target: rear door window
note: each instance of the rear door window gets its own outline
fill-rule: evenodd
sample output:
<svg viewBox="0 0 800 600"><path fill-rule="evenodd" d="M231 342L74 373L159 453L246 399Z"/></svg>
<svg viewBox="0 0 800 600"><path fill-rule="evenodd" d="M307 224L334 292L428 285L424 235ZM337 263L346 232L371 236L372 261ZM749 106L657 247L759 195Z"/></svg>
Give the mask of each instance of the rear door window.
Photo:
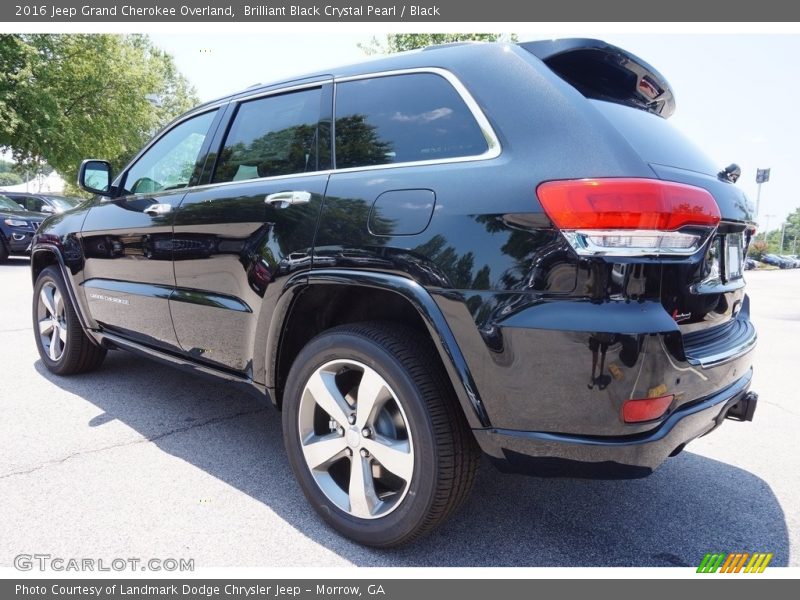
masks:
<svg viewBox="0 0 800 600"><path fill-rule="evenodd" d="M487 140L469 108L456 90L445 78L433 73L415 73L346 81L336 85L335 147L337 169L475 156L485 153L488 149Z"/></svg>
<svg viewBox="0 0 800 600"><path fill-rule="evenodd" d="M242 103L238 108L225 140L212 182L227 182L318 171L319 140L318 131L322 93L321 87L256 99Z"/></svg>

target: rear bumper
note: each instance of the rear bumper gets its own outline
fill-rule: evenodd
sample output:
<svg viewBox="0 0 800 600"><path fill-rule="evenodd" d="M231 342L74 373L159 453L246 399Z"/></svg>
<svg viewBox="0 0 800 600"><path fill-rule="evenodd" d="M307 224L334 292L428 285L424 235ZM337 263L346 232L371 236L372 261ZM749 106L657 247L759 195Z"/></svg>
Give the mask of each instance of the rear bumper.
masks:
<svg viewBox="0 0 800 600"><path fill-rule="evenodd" d="M677 453L689 442L715 429L727 417L737 420L751 420L758 397L748 392L753 372L749 371L732 385L699 401L683 405L675 411L654 430L629 436L585 436L491 428L473 431L483 449L500 470L544 476L560 476L594 478L634 478L648 476L669 456Z"/></svg>

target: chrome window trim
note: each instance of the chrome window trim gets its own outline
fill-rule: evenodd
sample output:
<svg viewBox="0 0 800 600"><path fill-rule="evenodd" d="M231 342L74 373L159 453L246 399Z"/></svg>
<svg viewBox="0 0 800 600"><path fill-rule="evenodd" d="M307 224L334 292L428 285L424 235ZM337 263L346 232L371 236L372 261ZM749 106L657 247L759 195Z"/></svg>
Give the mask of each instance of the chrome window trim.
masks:
<svg viewBox="0 0 800 600"><path fill-rule="evenodd" d="M230 101L236 105L266 97L303 90L304 89L321 87L334 81L333 76L324 76L323 78L308 82L293 84L272 89L264 90L247 95L240 98L234 97Z"/></svg>
<svg viewBox="0 0 800 600"><path fill-rule="evenodd" d="M391 163L339 169L330 169L233 181L209 183L184 189L189 193L200 190L225 186L274 181L306 177L330 175L341 173L357 173L397 168L416 167L490 160L499 157L502 152L502 146L494 130L480 107L464 85L451 71L437 67L421 67L370 73L341 77L335 77L281 87L259 92L240 98L230 99L230 103L237 105L249 101L280 94L303 90L333 83L334 87L334 116L332 126L332 135L335 154L336 84L351 81L412 74L433 74L441 76L452 85L478 124L487 142L487 150L481 154L437 159Z"/></svg>
<svg viewBox="0 0 800 600"><path fill-rule="evenodd" d="M334 78L334 98L336 98L336 84L368 79L417 74L432 74L440 76L450 84L461 98L477 123L487 143L487 150L480 154L446 158L403 162L339 169L334 171L343 173L411 166L420 166L495 159L503 152L500 141L490 123L475 99L464 85L451 71L438 67L420 67L414 68L385 71ZM337 117L334 105L334 124ZM334 128L334 146L336 137Z"/></svg>

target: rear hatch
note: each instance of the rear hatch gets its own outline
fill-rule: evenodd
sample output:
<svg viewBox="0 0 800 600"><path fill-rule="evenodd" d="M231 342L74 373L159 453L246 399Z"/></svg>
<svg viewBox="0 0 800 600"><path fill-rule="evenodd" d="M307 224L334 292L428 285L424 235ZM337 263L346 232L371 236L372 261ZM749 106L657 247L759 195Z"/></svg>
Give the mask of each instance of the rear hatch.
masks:
<svg viewBox="0 0 800 600"><path fill-rule="evenodd" d="M558 75L579 90L635 151L652 169L654 178L691 185L705 189L713 196L719 208L721 220L715 234L697 253L687 258L662 258L661 302L681 329L686 358L692 362L705 365L726 359L754 340L744 288L743 261L750 240L752 215L750 204L741 190L717 175L719 168L685 136L666 120L675 110L674 94L667 80L646 62L619 48L597 40L574 39L524 43L520 45L539 58Z"/></svg>

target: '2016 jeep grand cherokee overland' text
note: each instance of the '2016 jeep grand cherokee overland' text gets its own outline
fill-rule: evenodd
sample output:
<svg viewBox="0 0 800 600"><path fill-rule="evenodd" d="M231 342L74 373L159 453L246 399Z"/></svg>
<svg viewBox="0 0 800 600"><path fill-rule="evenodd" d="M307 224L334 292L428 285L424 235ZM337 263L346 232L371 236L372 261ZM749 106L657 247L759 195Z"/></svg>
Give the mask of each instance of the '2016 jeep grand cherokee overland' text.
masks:
<svg viewBox="0 0 800 600"><path fill-rule="evenodd" d="M122 349L220 377L269 399L283 414L285 444L292 469L311 504L337 531L367 545L390 546L414 539L442 522L468 496L481 450L503 469L539 474L605 477L641 477L727 418L751 420L757 397L749 391L754 334L741 264L753 232L749 203L741 191L667 122L675 107L670 85L652 66L618 48L591 39L518 44L471 44L427 49L256 88L200 106L172 122L114 178L106 161L87 160L78 181L96 200L46 220L35 238L32 260L36 341L44 364L54 373L71 374L96 368L108 349Z"/></svg>

